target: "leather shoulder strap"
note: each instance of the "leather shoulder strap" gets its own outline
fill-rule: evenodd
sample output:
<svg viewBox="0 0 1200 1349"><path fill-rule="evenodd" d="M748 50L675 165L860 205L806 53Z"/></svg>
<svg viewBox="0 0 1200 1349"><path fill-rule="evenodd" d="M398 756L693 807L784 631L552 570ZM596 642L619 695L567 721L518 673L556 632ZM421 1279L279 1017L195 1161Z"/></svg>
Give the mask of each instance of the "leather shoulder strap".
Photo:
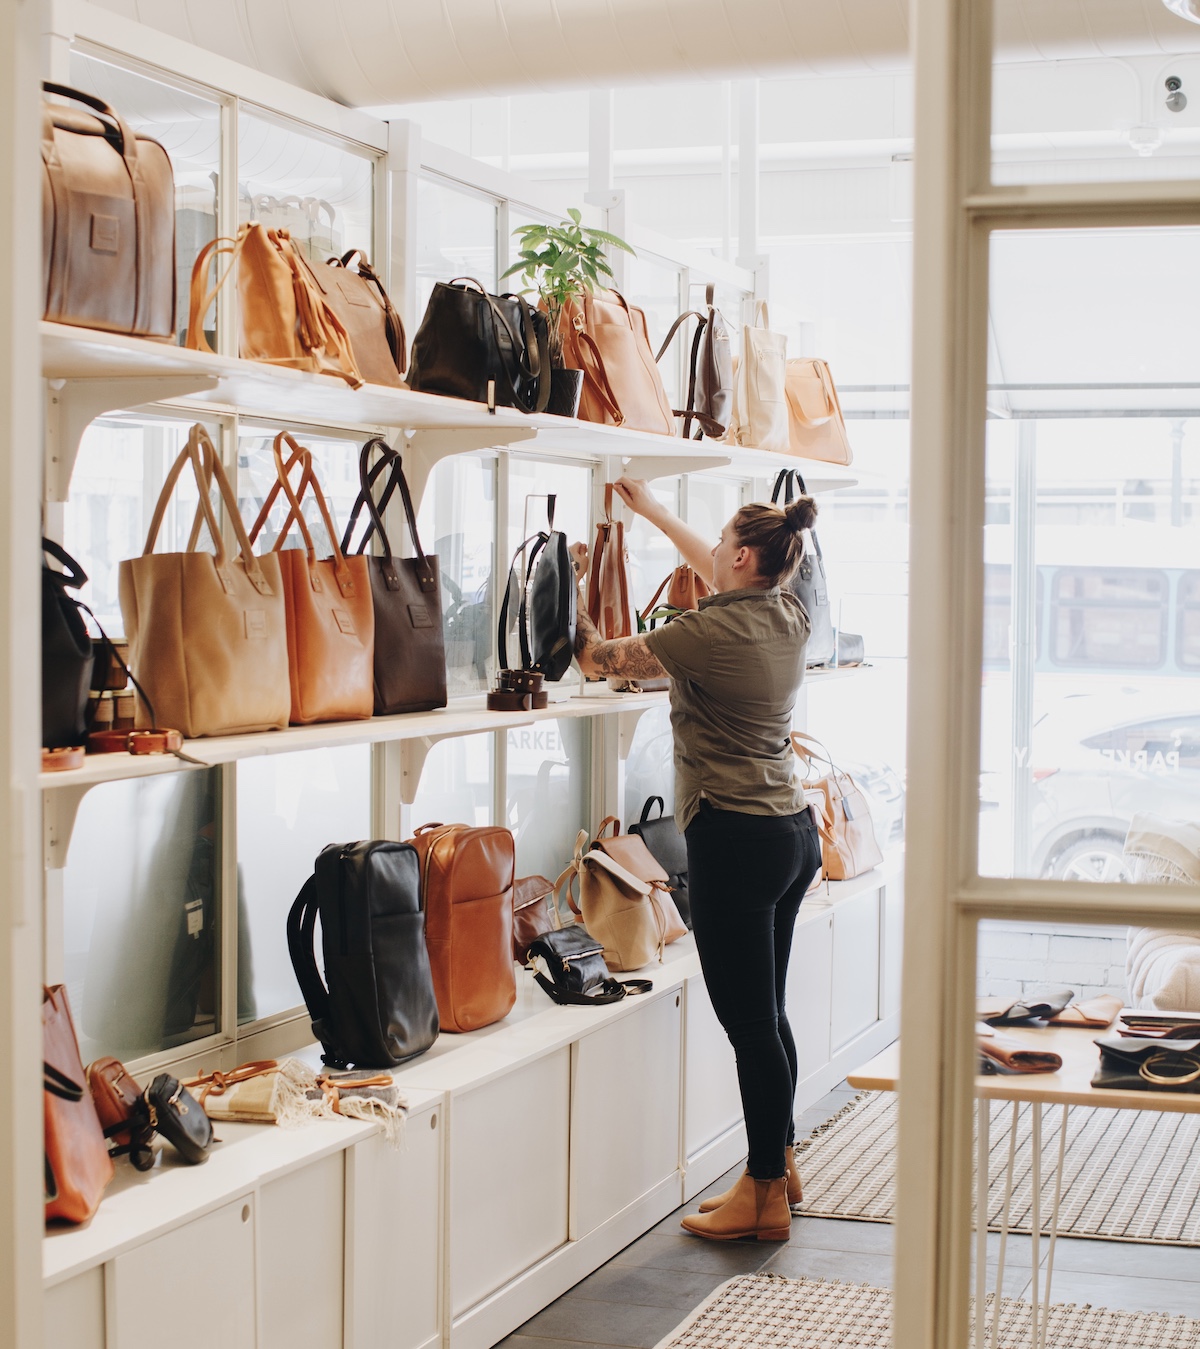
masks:
<svg viewBox="0 0 1200 1349"><path fill-rule="evenodd" d="M295 974L311 1018L313 1022L325 1024L328 1016L330 1001L328 992L322 980L316 964L314 948L315 925L318 914L318 882L314 874L306 880L288 914L287 925L288 949Z"/></svg>

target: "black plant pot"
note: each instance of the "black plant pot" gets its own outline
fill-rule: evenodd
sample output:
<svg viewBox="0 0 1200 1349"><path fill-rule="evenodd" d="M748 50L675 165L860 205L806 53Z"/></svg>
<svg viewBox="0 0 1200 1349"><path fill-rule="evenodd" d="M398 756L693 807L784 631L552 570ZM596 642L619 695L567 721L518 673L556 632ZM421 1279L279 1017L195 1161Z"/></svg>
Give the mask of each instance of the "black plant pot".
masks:
<svg viewBox="0 0 1200 1349"><path fill-rule="evenodd" d="M549 400L546 411L554 415L573 418L577 416L583 384L583 370L556 367L551 369L551 387Z"/></svg>

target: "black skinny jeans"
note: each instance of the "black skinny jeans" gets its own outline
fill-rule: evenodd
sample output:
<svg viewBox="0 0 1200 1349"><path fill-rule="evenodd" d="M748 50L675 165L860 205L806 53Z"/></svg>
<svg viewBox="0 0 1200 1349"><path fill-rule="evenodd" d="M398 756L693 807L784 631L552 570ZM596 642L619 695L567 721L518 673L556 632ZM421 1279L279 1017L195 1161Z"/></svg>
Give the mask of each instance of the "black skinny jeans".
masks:
<svg viewBox="0 0 1200 1349"><path fill-rule="evenodd" d="M785 987L794 926L801 901L821 864L819 836L808 809L791 816L763 816L716 810L703 801L699 813L686 828L689 894L696 942L709 997L735 1052L749 1145L748 1173L756 1179L774 1179L785 1174L784 1148L794 1142L794 1101L797 1082L797 1055L785 1008Z"/></svg>

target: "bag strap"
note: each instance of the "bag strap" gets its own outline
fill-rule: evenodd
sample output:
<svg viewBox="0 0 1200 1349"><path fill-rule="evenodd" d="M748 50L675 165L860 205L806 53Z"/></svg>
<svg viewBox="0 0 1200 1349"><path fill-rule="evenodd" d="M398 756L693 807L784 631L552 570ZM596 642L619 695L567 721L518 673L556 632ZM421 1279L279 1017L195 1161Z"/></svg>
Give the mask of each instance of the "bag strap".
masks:
<svg viewBox="0 0 1200 1349"><path fill-rule="evenodd" d="M784 494L784 504L790 504L794 501L795 485L794 487L795 470L789 469L781 469L776 477L771 497L771 504L779 504L780 495Z"/></svg>
<svg viewBox="0 0 1200 1349"><path fill-rule="evenodd" d="M656 364L661 360L681 326L689 319L694 318L698 321L699 327L698 331L702 331L708 320L705 314L698 311L685 311L674 320L654 359Z"/></svg>
<svg viewBox="0 0 1200 1349"><path fill-rule="evenodd" d="M616 425L624 425L625 417L609 379L602 355L592 336L587 332L583 315L577 311L573 323L577 337L577 350L583 370L585 381L589 381L595 395L613 418ZM584 357L586 351L587 359L594 362L594 368L590 368Z"/></svg>
<svg viewBox="0 0 1200 1349"><path fill-rule="evenodd" d="M400 453L380 437L375 437L364 444L359 461L360 493L356 500L341 542L342 552L346 553L362 505L366 505L370 519L356 553L361 555L372 537L378 532L383 548L384 564L383 573L389 590L399 590L399 576L394 564L392 550L383 522L383 515L394 493L399 489L410 534L419 563L418 574L422 592L432 591L436 585L434 570L421 544L415 512ZM392 469L378 504L374 500L373 489L377 479L389 463ZM367 472L367 467L372 448L380 450L382 458Z"/></svg>
<svg viewBox="0 0 1200 1349"><path fill-rule="evenodd" d="M499 668L504 669L512 668L508 662L507 632L510 597L517 571L518 562L526 549L533 545L534 550L530 557L530 571L537 556L548 540L544 531L525 540L517 549L511 564L499 613L497 640ZM529 668L531 657L528 640L522 620L525 614L524 593L518 608L518 635L523 669Z"/></svg>
<svg viewBox="0 0 1200 1349"><path fill-rule="evenodd" d="M656 802L659 808L659 813L656 819L662 819L665 814L665 803L663 797L659 796L652 796L647 798L643 806L639 821L640 825L649 822L649 812Z"/></svg>
<svg viewBox="0 0 1200 1349"><path fill-rule="evenodd" d="M598 843L604 838L605 832L609 825L613 826L612 837L615 838L620 836L620 821L618 817L609 814L602 820L596 831L595 842Z"/></svg>
<svg viewBox="0 0 1200 1349"><path fill-rule="evenodd" d="M769 329L769 315L768 304L766 300L759 300L755 305L753 326L764 329Z"/></svg>
<svg viewBox="0 0 1200 1349"><path fill-rule="evenodd" d="M320 359L324 372L341 377L355 390L365 383L358 368L348 333L341 320L326 301L310 263L301 253L287 229L268 230L268 237L286 263L292 275L299 341L304 349Z"/></svg>
<svg viewBox="0 0 1200 1349"><path fill-rule="evenodd" d="M68 1102L77 1103L83 1100L84 1092L83 1087L51 1064L44 1060L44 1088L48 1093Z"/></svg>
<svg viewBox="0 0 1200 1349"><path fill-rule="evenodd" d="M297 980L316 1033L324 1040L323 1032L330 1007L330 997L316 964L314 948L315 925L318 913L317 879L313 874L305 882L289 911L287 922L287 938L290 957Z"/></svg>
<svg viewBox="0 0 1200 1349"><path fill-rule="evenodd" d="M204 317L233 272L244 242L246 230L243 226L235 238L218 237L208 242L201 250L194 262L190 280L188 325L184 345L189 349L213 353L203 326ZM229 254L229 262L210 290L207 285L209 266L214 265L219 271L222 254Z"/></svg>
<svg viewBox="0 0 1200 1349"><path fill-rule="evenodd" d="M658 604L659 599L670 583L674 572L668 574L659 585L651 599L641 614L641 619L644 624L650 622Z"/></svg>
<svg viewBox="0 0 1200 1349"><path fill-rule="evenodd" d="M198 1103L203 1107L209 1096L220 1096L232 1087L244 1082L264 1075L279 1068L278 1060L273 1059L245 1063L229 1071L215 1070L183 1083L185 1087L196 1096Z"/></svg>
<svg viewBox="0 0 1200 1349"><path fill-rule="evenodd" d="M87 584L89 578L82 566L55 541L43 536L41 541L43 550L60 563L63 569L60 573L54 570L53 574L58 585L77 589Z"/></svg>
<svg viewBox="0 0 1200 1349"><path fill-rule="evenodd" d="M626 984L611 978L604 980L596 994L586 994L560 989L554 983L539 972L535 971L535 980L553 1001L561 1005L589 1006L610 1004L624 999L627 994Z"/></svg>

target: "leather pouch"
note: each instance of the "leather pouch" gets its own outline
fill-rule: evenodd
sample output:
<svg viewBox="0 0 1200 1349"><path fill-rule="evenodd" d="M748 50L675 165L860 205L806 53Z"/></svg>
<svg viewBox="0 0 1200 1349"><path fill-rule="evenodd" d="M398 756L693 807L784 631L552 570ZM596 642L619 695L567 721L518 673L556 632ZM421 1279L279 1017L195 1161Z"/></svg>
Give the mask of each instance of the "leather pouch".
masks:
<svg viewBox="0 0 1200 1349"><path fill-rule="evenodd" d="M1038 1049L1012 1037L998 1036L981 1036L978 1040L978 1047L983 1060L983 1070L1007 1074L1026 1074L1056 1072L1062 1068L1062 1057L1051 1051Z"/></svg>
<svg viewBox="0 0 1200 1349"><path fill-rule="evenodd" d="M205 1111L186 1088L170 1074L162 1073L156 1076L144 1093L148 1124L170 1143L187 1163L195 1165L206 1161L213 1139L212 1125Z"/></svg>
<svg viewBox="0 0 1200 1349"><path fill-rule="evenodd" d="M44 1077L45 1217L75 1223L85 1222L93 1215L115 1171L86 1081L65 985L44 988L42 1010Z"/></svg>
<svg viewBox="0 0 1200 1349"><path fill-rule="evenodd" d="M671 889L671 896L681 919L690 931L692 927L688 891L688 861L685 837L679 832L674 816L665 816L663 798L656 796L646 799L638 822L630 826L630 834L640 837L665 874ZM652 819L650 813L657 803L659 814Z"/></svg>
<svg viewBox="0 0 1200 1349"><path fill-rule="evenodd" d="M602 1005L616 1002L631 994L642 994L652 990L652 982L648 980L620 981L612 978L603 954L603 948L580 924L573 924L544 934L531 943L529 958L534 967L536 982L554 1001L562 1005Z"/></svg>
<svg viewBox="0 0 1200 1349"><path fill-rule="evenodd" d="M1040 989L1032 991L1015 1001L1010 998L982 998L978 1000L976 1010L978 1019L992 1026L1015 1025L1026 1025L1055 1018L1073 1001L1074 993L1067 989Z"/></svg>
<svg viewBox="0 0 1200 1349"><path fill-rule="evenodd" d="M1200 1093L1200 1039L1163 1041L1159 1039L1126 1038L1118 1035L1100 1037L1095 1042L1100 1050L1100 1063L1091 1081L1093 1087L1120 1090L1142 1090L1193 1093Z"/></svg>

